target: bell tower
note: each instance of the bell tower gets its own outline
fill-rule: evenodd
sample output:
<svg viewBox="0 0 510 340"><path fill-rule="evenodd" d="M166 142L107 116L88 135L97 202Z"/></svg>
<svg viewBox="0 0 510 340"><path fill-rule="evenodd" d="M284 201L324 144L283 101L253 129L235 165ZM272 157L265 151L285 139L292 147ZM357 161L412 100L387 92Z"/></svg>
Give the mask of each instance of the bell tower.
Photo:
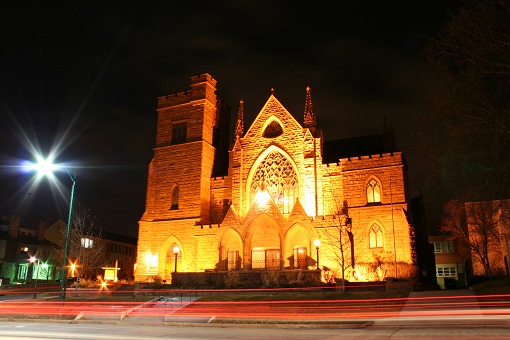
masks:
<svg viewBox="0 0 510 340"><path fill-rule="evenodd" d="M216 95L216 80L206 73L191 77L191 89L164 96L158 98L158 117L156 143L154 150L154 156L149 166L146 207L142 220L146 221L188 219L195 219L195 223L205 224L209 221L210 205L210 180L213 175L225 173L228 166L228 152L230 117L230 110Z"/></svg>

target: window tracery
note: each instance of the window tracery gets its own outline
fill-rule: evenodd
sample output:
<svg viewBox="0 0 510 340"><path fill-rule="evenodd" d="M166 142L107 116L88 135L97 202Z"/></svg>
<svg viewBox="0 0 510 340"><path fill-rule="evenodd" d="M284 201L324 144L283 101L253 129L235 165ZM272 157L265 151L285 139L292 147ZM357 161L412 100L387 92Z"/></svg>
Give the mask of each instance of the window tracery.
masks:
<svg viewBox="0 0 510 340"><path fill-rule="evenodd" d="M379 225L375 224L370 228L369 233L369 243L370 241L369 247L372 248L381 248L384 246L383 239L383 231L382 229Z"/></svg>
<svg viewBox="0 0 510 340"><path fill-rule="evenodd" d="M253 177L251 184L251 199L253 200L257 192L264 186L275 202L282 213L289 213L292 209L299 192L298 181L296 172L291 162L280 153L274 150L260 163Z"/></svg>
<svg viewBox="0 0 510 340"><path fill-rule="evenodd" d="M374 179L372 179L368 182L366 190L367 194L367 203L372 203L381 202L381 194L380 185L378 181Z"/></svg>

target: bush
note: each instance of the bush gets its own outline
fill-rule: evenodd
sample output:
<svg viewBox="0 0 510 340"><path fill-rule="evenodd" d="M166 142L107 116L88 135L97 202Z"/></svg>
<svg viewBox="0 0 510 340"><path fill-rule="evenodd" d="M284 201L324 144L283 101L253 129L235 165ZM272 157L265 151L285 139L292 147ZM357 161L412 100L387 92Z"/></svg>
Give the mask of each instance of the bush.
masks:
<svg viewBox="0 0 510 340"><path fill-rule="evenodd" d="M236 271L229 271L225 278L225 287L228 288L234 288L239 287L241 282L240 281L239 273Z"/></svg>
<svg viewBox="0 0 510 340"><path fill-rule="evenodd" d="M279 281L279 271L275 270L270 270L268 271L264 271L261 276L262 282L264 287L269 288L275 288L280 286Z"/></svg>
<svg viewBox="0 0 510 340"><path fill-rule="evenodd" d="M288 287L300 287L304 286L302 271L286 271L284 272L285 276L285 281L283 284Z"/></svg>

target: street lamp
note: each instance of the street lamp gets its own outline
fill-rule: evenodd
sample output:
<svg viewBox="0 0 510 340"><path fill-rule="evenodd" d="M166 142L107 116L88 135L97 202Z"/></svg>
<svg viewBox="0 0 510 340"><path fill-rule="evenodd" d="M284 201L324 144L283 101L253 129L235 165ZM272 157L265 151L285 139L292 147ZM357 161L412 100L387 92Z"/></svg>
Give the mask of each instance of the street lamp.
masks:
<svg viewBox="0 0 510 340"><path fill-rule="evenodd" d="M321 243L319 239L315 239L317 240L314 240L314 244L316 248L317 264L317 269L319 269L319 247Z"/></svg>
<svg viewBox="0 0 510 340"><path fill-rule="evenodd" d="M177 273L177 265L178 255L180 251L180 250L179 246L174 246L173 251L175 255L174 272Z"/></svg>
<svg viewBox="0 0 510 340"><path fill-rule="evenodd" d="M67 226L65 238L65 243L63 259L62 275L61 276L60 289L59 300L61 301L65 300L66 295L67 279L67 259L69 248L69 241L70 227L72 215L73 205L74 199L75 187L77 179L76 174L72 175L66 170L72 182L72 186L71 191L70 200Z"/></svg>
<svg viewBox="0 0 510 340"><path fill-rule="evenodd" d="M75 188L77 178L76 174L72 174L65 168L72 182L69 207L67 226L65 237L65 242L62 267L62 272L60 285L59 300L61 301L65 300L66 289L67 281L67 259L68 255L70 227L72 215L74 198ZM53 164L53 158L49 157L45 159L41 156L37 156L37 163L31 163L27 166L29 170L36 170L39 177L45 176L50 177L53 175L53 171L61 167Z"/></svg>
<svg viewBox="0 0 510 340"><path fill-rule="evenodd" d="M35 299L37 298L36 294L37 290L37 285L39 273L39 259L37 259L34 257L30 257L30 261L33 265L34 266L36 262L37 264L37 269L35 282L34 287L34 294L33 299ZM32 277L33 275L33 269L32 271Z"/></svg>

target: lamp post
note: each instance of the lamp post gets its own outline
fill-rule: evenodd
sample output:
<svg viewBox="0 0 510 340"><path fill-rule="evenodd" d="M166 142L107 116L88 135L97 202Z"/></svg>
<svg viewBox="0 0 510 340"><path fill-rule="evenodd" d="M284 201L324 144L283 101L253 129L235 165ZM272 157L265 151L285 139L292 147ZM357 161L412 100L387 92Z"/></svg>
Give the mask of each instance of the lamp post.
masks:
<svg viewBox="0 0 510 340"><path fill-rule="evenodd" d="M35 281L34 288L34 292L33 299L36 299L37 297L37 285L39 273L39 259L34 258L36 257L31 257L30 260L31 264L32 262L34 266L36 262L37 264L37 269ZM33 269L32 272L33 273ZM33 274L31 275L33 276Z"/></svg>
<svg viewBox="0 0 510 340"><path fill-rule="evenodd" d="M50 177L53 175L53 171L60 168L64 168L68 174L72 182L69 207L67 226L65 237L65 243L63 257L61 280L60 284L59 299L61 301L65 300L66 287L67 283L67 262L69 243L70 226L71 222L73 207L75 188L76 183L77 179L76 174L72 174L64 167L53 164L53 159L51 156L45 159L41 155L36 155L37 160L36 164L29 162L28 169L30 171L36 170L39 176L45 176Z"/></svg>
<svg viewBox="0 0 510 340"><path fill-rule="evenodd" d="M67 226L65 238L65 242L63 260L62 274L61 276L60 289L59 300L61 301L65 300L66 295L67 279L67 260L69 248L69 241L70 227L72 215L74 198L75 188L76 183L77 179L76 174L72 175L66 170L72 182L72 186L71 191Z"/></svg>
<svg viewBox="0 0 510 340"><path fill-rule="evenodd" d="M395 279L397 279L397 262L396 243L395 229L394 220L393 201L392 192L392 180L390 177L390 199L391 217L392 223L393 243L394 261L394 265Z"/></svg>
<svg viewBox="0 0 510 340"><path fill-rule="evenodd" d="M314 244L316 248L317 267L318 270L320 268L319 263L319 247L321 243L319 239L315 239L317 240L314 240Z"/></svg>
<svg viewBox="0 0 510 340"><path fill-rule="evenodd" d="M174 246L173 251L175 255L174 268L174 272L177 273L177 265L178 255L180 251L180 250L179 246Z"/></svg>

